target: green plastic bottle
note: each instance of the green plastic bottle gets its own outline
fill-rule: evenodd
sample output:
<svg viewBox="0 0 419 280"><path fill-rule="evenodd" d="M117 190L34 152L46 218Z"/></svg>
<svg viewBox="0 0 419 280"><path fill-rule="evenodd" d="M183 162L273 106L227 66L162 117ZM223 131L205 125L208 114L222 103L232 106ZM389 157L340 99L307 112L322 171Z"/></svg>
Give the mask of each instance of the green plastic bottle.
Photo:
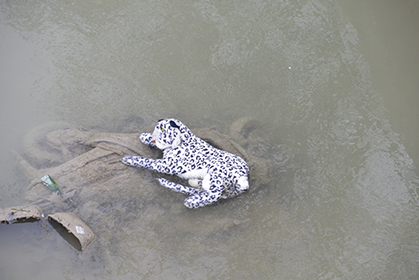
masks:
<svg viewBox="0 0 419 280"><path fill-rule="evenodd" d="M62 193L55 181L51 178L49 174L47 174L41 178L41 182L49 189L52 191L57 193L58 195L62 196Z"/></svg>

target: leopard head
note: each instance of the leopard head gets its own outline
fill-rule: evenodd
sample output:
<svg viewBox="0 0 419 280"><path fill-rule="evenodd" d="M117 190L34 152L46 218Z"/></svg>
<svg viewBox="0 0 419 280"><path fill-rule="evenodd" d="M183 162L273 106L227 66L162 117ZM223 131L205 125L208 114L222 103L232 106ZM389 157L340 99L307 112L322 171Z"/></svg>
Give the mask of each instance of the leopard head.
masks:
<svg viewBox="0 0 419 280"><path fill-rule="evenodd" d="M184 124L179 121L175 119L160 119L157 124L152 134L152 140L156 145L158 149L164 150L168 148L172 148L177 147L181 143L183 134L190 130Z"/></svg>

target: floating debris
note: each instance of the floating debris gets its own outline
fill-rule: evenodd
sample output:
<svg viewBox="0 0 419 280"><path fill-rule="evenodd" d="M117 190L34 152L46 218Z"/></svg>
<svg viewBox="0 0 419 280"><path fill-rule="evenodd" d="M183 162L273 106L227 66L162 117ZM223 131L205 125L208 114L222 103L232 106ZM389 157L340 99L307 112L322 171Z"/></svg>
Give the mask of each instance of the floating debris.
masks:
<svg viewBox="0 0 419 280"><path fill-rule="evenodd" d="M82 251L87 247L95 240L96 236L90 227L83 221L73 213L56 213L48 216L48 218L57 222L62 225L65 229L77 239L80 244L80 248Z"/></svg>
<svg viewBox="0 0 419 280"><path fill-rule="evenodd" d="M59 195L62 196L62 193L60 189L59 188L58 184L51 178L49 174L47 174L41 178L41 182L49 189L54 192L55 192Z"/></svg>
<svg viewBox="0 0 419 280"><path fill-rule="evenodd" d="M13 223L20 221L26 221L24 220L34 219L38 220L42 218L42 213L41 209L37 206L31 205L26 206L12 207L0 209L0 222Z"/></svg>

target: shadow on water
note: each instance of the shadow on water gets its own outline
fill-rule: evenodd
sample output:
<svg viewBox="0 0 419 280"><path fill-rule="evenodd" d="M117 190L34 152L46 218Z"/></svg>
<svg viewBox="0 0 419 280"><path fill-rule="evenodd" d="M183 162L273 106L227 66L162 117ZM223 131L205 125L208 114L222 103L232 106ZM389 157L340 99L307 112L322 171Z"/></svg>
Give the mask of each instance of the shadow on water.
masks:
<svg viewBox="0 0 419 280"><path fill-rule="evenodd" d="M365 34L387 33L378 27L369 33L359 30L369 24L356 21L352 2L343 1L344 10L334 1L278 1L272 2L202 1L179 4L130 1L120 3L108 1L99 6L85 1L67 3L47 2L41 3L3 2L0 6L0 21L5 38L13 32L25 40L16 41L30 49L36 62L47 61L36 77L28 75L30 98L22 93L21 103L10 107L1 122L4 127L17 127L7 140L3 153L12 148L23 154L28 152L16 144L31 127L47 118L52 121L63 120L92 131L133 133L151 131L156 119L175 116L193 129L214 126L225 135L231 123L242 116L253 116L261 121L260 138L248 149L273 161L273 181L236 198L194 211L182 207L185 196L164 190L155 181L160 175L141 170L129 169L129 179L91 182L92 191L74 195L73 205L50 203L47 211L71 210L92 227L98 238L88 250L79 252L56 234L51 225L38 224L35 234L41 242L27 247L19 247L19 242L32 235L32 231L12 231L0 229L8 242L0 242L0 273L10 277L33 274L33 280L45 277L39 262L50 261L53 265L48 274L69 279L93 279L111 277L133 279L207 279L211 278L276 279L357 279L414 279L418 277L418 211L419 181L416 175L418 146L410 143L406 152L404 137L417 140L415 133L404 133L416 125L413 121L400 130L395 124L404 122L396 116L405 109L385 109L389 101L399 97L398 91L384 90L393 79L393 73L376 74L383 65L374 62L387 59L385 54L375 55L365 50ZM24 201L27 181L21 183L20 169L10 170L11 157L4 164L1 206ZM24 112L29 124L21 125L12 116L15 109L36 107ZM13 254L30 266L20 268L7 259ZM4 104L14 104L9 97L18 92L10 86ZM417 113L408 112L411 120ZM344 13L349 13L354 26ZM2 73L9 69L3 66Z"/></svg>

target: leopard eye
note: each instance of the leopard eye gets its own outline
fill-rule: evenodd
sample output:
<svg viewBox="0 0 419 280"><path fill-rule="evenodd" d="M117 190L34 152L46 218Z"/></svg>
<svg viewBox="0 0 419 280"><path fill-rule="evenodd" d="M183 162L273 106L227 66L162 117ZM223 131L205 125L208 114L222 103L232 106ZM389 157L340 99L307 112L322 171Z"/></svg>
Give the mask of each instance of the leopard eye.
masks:
<svg viewBox="0 0 419 280"><path fill-rule="evenodd" d="M160 129L162 133L163 132L166 130L163 128Z"/></svg>

